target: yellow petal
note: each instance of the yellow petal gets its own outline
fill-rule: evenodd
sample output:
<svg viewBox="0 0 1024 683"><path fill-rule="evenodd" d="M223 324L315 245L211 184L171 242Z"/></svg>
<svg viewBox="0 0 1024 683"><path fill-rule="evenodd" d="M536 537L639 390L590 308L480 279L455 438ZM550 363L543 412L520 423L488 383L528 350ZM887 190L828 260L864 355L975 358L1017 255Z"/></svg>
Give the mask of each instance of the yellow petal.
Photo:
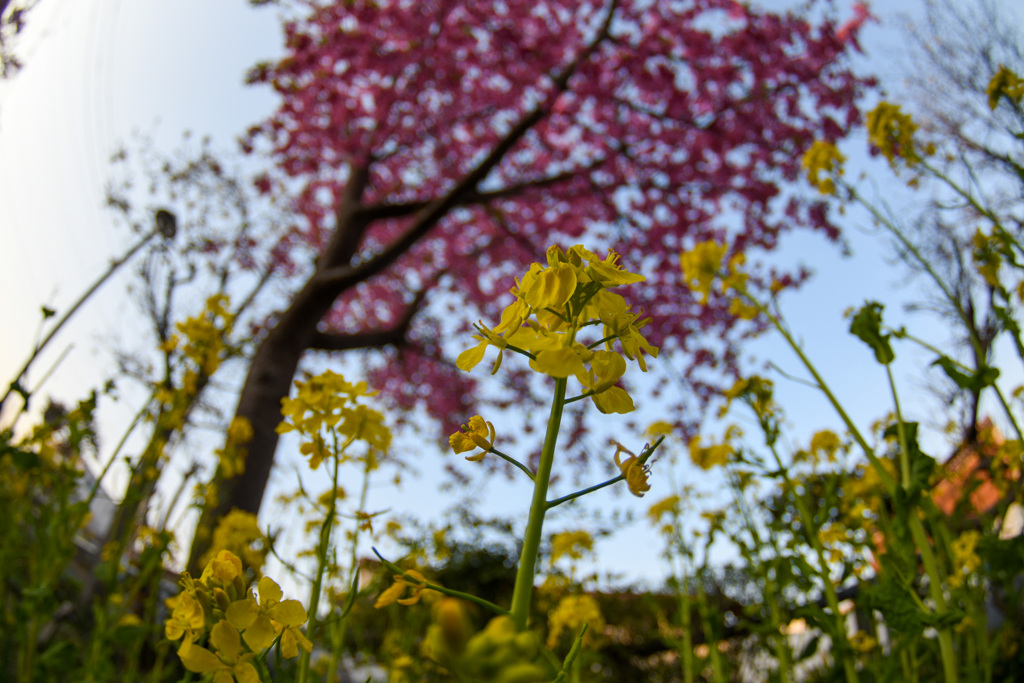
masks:
<svg viewBox="0 0 1024 683"><path fill-rule="evenodd" d="M238 630L232 626L226 621L222 620L215 625L211 631L210 644L223 656L230 660L236 659L242 650L241 641Z"/></svg>
<svg viewBox="0 0 1024 683"><path fill-rule="evenodd" d="M301 603L297 600L285 600L276 605L268 610L267 615L272 619L286 626L297 626L305 622L307 618L307 614Z"/></svg>
<svg viewBox="0 0 1024 683"><path fill-rule="evenodd" d="M474 434L486 438L488 431L488 427L486 422L480 415L476 415L469 418L468 425L467 434Z"/></svg>
<svg viewBox="0 0 1024 683"><path fill-rule="evenodd" d="M258 584L258 592L260 600L260 604L265 607L269 605L273 605L279 602L283 596L282 590L274 580L264 575L260 580Z"/></svg>
<svg viewBox="0 0 1024 683"><path fill-rule="evenodd" d="M232 672L237 683L261 683L258 673L251 663L247 662L240 662L234 666Z"/></svg>
<svg viewBox="0 0 1024 683"><path fill-rule="evenodd" d="M626 271L617 265L618 255L613 251L609 251L608 257L603 261L591 262L587 267L586 272L593 280L606 287L612 287L646 281L644 276Z"/></svg>
<svg viewBox="0 0 1024 683"><path fill-rule="evenodd" d="M190 671L196 673L206 673L214 670L220 668L222 664L219 658L211 652L205 648L197 645L192 645L186 652L181 654L182 664Z"/></svg>
<svg viewBox="0 0 1024 683"><path fill-rule="evenodd" d="M474 347L460 353L456 360L456 364L459 369L469 372L483 359L488 343L485 341Z"/></svg>
<svg viewBox="0 0 1024 683"><path fill-rule="evenodd" d="M522 326L523 322L528 318L530 313L529 306L523 299L517 297L509 306L504 309L499 324L494 328L494 332L501 333L507 330L515 330Z"/></svg>
<svg viewBox="0 0 1024 683"><path fill-rule="evenodd" d="M631 412L635 410L635 406L629 394L624 390L618 387L612 387L601 393L592 395L591 398L600 412L606 414L623 414Z"/></svg>
<svg viewBox="0 0 1024 683"><path fill-rule="evenodd" d="M457 432L450 435L449 440L450 447L453 449L454 453L459 454L475 450L477 446L473 440L466 434L462 432Z"/></svg>
<svg viewBox="0 0 1024 683"><path fill-rule="evenodd" d="M284 658L288 659L296 657L298 654L298 649L296 639L291 629L286 629L282 635L281 642L281 653Z"/></svg>
<svg viewBox="0 0 1024 683"><path fill-rule="evenodd" d="M249 627L255 620L258 615L258 606L253 598L232 602L225 611L225 617L230 624L239 630L243 630Z"/></svg>
<svg viewBox="0 0 1024 683"><path fill-rule="evenodd" d="M618 353L607 351L596 351L590 362L591 370L597 381L591 389L597 393L603 392L614 386L626 371L626 362Z"/></svg>
<svg viewBox="0 0 1024 683"><path fill-rule="evenodd" d="M273 642L277 634L269 617L265 615L261 615L250 627L246 629L243 636L245 641L254 652L259 652L270 646Z"/></svg>
<svg viewBox="0 0 1024 683"><path fill-rule="evenodd" d="M573 348L562 348L542 351L537 354L536 360L530 360L530 366L536 371L557 378L566 378L571 375L582 374L584 370L581 359Z"/></svg>
<svg viewBox="0 0 1024 683"><path fill-rule="evenodd" d="M559 307L565 304L574 292L577 284L577 276L574 268L566 263L543 270L537 276L529 290L524 293L524 299L533 309L541 309L549 307Z"/></svg>
<svg viewBox="0 0 1024 683"><path fill-rule="evenodd" d="M383 592L381 594L375 602L374 607L378 609L389 605L395 602L402 594L406 586L403 582L396 580L395 583Z"/></svg>

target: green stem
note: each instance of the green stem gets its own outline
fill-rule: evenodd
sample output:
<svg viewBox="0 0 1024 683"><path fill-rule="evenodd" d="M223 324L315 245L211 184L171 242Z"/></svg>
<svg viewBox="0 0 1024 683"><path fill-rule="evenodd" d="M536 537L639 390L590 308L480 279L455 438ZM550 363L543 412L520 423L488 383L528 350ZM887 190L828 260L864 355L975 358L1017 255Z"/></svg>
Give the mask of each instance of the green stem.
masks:
<svg viewBox="0 0 1024 683"><path fill-rule="evenodd" d="M915 510L910 510L907 516L912 536L921 556L924 567L929 579L929 593L938 612L946 611L946 602L942 587L942 579L931 546L920 517ZM902 486L905 491L910 489L913 484L907 437L896 390L890 367L886 365L887 372L896 413L898 438L899 439ZM939 630L939 642L945 680L949 683L954 683L957 679L957 668L950 627Z"/></svg>
<svg viewBox="0 0 1024 683"><path fill-rule="evenodd" d="M819 390L823 393L846 427L848 431L868 458L878 475L887 492L890 496L894 495L896 490L896 482L885 468L827 384L785 326L780 318L771 313L768 309L744 290L740 290L741 294L765 315L798 357L804 366L812 376Z"/></svg>
<svg viewBox="0 0 1024 683"><path fill-rule="evenodd" d="M823 584L827 603L835 623L835 634L843 641L845 651L850 651L845 626L845 620L840 611L838 597L829 571L829 567L825 554L825 549L818 534L818 526L804 498L797 493L796 487L782 463L777 450L773 444L770 448L787 492L796 507L807 533L808 540L817 557L820 576ZM845 678L850 683L859 681L854 660L847 654L841 654Z"/></svg>
<svg viewBox="0 0 1024 683"><path fill-rule="evenodd" d="M685 557L680 553L680 585L679 590L680 612L680 625L683 631L682 642L682 655L684 683L693 683L695 673L693 637L690 588L691 584L686 568ZM674 522L678 527L679 520L677 516Z"/></svg>
<svg viewBox="0 0 1024 683"><path fill-rule="evenodd" d="M899 445L901 483L904 490L908 490L912 484L912 478L911 465L909 461L910 456L908 446L904 421L902 417L901 410L890 364L886 364L885 366L896 416L897 424L897 430Z"/></svg>
<svg viewBox="0 0 1024 683"><path fill-rule="evenodd" d="M625 479L625 475L620 475L603 482L551 501L546 502L546 509L550 509L564 503L609 486ZM657 438L654 444L646 448L641 453L638 459L640 466L645 465L647 461L662 442L666 438L662 435Z"/></svg>
<svg viewBox="0 0 1024 683"><path fill-rule="evenodd" d="M525 630L527 625L544 519L547 508L546 498L565 399L567 379L555 379L555 389L544 443L534 483L534 492L517 572L510 613L517 630Z"/></svg>
<svg viewBox="0 0 1024 683"><path fill-rule="evenodd" d="M337 671L342 647L346 634L346 619L353 605L359 589L358 572L358 545L362 523L357 517L351 539L350 568L348 582L350 591L345 604L339 617L332 623L328 624L331 642L329 671ZM358 510L365 512L367 503L370 480L370 474L377 464L372 452L368 452L365 457L363 477L358 506Z"/></svg>
<svg viewBox="0 0 1024 683"><path fill-rule="evenodd" d="M625 479L625 476L620 474L599 484L592 486L562 497L545 503L545 509L547 510L585 495L609 486Z"/></svg>
<svg viewBox="0 0 1024 683"><path fill-rule="evenodd" d="M534 473L525 465L514 458L492 447L488 452L496 455L521 470L533 481L534 479Z"/></svg>
<svg viewBox="0 0 1024 683"><path fill-rule="evenodd" d="M341 454L353 439L351 439L339 450L337 442L337 436L335 433L334 465L331 494L327 512L320 531L319 545L317 551L317 569L311 592L307 615L307 636L311 641L316 635L318 608L323 578L326 568L331 534L336 510L337 494L340 468ZM309 672L310 653L302 651L298 681L302 683L306 683Z"/></svg>

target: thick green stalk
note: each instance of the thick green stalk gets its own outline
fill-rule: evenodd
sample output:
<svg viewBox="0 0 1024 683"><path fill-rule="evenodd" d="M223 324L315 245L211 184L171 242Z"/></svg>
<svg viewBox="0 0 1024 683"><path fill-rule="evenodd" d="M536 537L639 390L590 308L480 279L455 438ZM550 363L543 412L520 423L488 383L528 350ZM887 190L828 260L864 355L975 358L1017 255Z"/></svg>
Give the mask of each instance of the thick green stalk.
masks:
<svg viewBox="0 0 1024 683"><path fill-rule="evenodd" d="M712 667L712 680L716 683L725 683L728 679L718 646L719 640L712 620L712 616L704 586L704 580L703 571L706 565L698 572L697 583L697 606L702 628ZM715 622L719 621L716 614Z"/></svg>
<svg viewBox="0 0 1024 683"><path fill-rule="evenodd" d="M347 632L346 623L347 612L333 624L331 636L331 653L328 671L338 671L342 646ZM351 538L350 569L347 582L351 591L358 593L358 576L359 571L358 554L358 544L363 524L362 520L356 518L354 525ZM376 460L372 453L368 452L365 459L363 477L357 510L365 512L367 503L371 474L376 464ZM347 599L352 600L353 596L349 595Z"/></svg>
<svg viewBox="0 0 1024 683"><path fill-rule="evenodd" d="M555 389L544 444L534 482L534 492L517 572L510 613L517 630L524 630L527 625L544 518L547 510L547 493L565 398L567 380L563 378L555 380Z"/></svg>
<svg viewBox="0 0 1024 683"><path fill-rule="evenodd" d="M689 577L686 571L685 559L681 557L680 562L681 569L680 574L681 579L679 596L680 600L680 608L681 626L683 630L682 645L682 655L684 683L694 683L695 668L693 659L694 651L692 629L692 623L690 585Z"/></svg>
<svg viewBox="0 0 1024 683"><path fill-rule="evenodd" d="M938 612L946 611L946 602L942 587L942 579L931 546L920 517L915 510L911 510L907 520L915 543L921 555L922 563L929 578L929 593ZM887 364L886 368L896 413L903 489L908 491L912 485L912 475L905 427L891 370ZM945 681L949 683L954 683L957 679L957 666L950 627L946 627L938 632L938 637Z"/></svg>
<svg viewBox="0 0 1024 683"><path fill-rule="evenodd" d="M315 636L319 602L323 578L328 561L327 557L330 546L330 540L336 509L341 454L349 444L351 440L339 449L336 435L333 460L334 466L332 481L332 493L325 518L320 531L319 545L317 551L317 572L312 586L310 600L307 612L307 636L311 641ZM299 683L306 683L309 672L310 653L303 651L300 658Z"/></svg>

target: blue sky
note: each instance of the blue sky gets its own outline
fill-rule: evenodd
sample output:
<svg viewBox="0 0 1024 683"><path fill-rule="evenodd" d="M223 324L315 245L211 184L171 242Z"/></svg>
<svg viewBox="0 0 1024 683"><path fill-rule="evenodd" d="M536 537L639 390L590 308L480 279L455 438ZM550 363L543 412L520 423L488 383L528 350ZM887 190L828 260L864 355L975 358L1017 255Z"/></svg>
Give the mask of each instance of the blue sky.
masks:
<svg viewBox="0 0 1024 683"><path fill-rule="evenodd" d="M63 310L132 240L102 207L104 186L111 173L110 154L137 134L149 135L160 150L172 151L184 130L212 136L216 145L230 149L237 134L272 112L275 102L268 91L242 86L243 73L257 61L273 57L280 46L280 26L273 10L253 10L245 0L73 0L40 0L17 47L27 67L13 80L0 84L0 286L5 293L4 331L0 336L0 377L5 383L30 351L41 304ZM846 259L817 236L787 236L779 258L807 263L817 274L808 287L786 299L785 312L813 358L825 367L854 414L867 421L889 409L882 370L869 363L869 353L846 333L842 310L876 297L898 311L900 301L915 297L903 270L888 263L884 242L857 228L868 222L853 215L847 233L856 257ZM111 331L128 325L122 279L110 283L40 362L36 376L71 346L48 388L69 402L103 381L110 366L107 352ZM889 88L898 90L901 60L900 13L917 11L921 3L902 0L874 7L884 24L866 26L863 43L868 55L863 67L879 75ZM781 384L780 396L799 435L837 422L828 408L805 386ZM658 543L646 532L605 544L607 566L635 577L652 577L648 564ZM795 359L771 337L752 346L750 353L796 371ZM912 364L900 372L906 386L918 384L919 366ZM656 470L651 494L638 511L669 492L658 486ZM850 15L853 2L839 0L840 14ZM778 1L765 4L772 8L792 5ZM929 404L923 399L915 403L926 413Z"/></svg>

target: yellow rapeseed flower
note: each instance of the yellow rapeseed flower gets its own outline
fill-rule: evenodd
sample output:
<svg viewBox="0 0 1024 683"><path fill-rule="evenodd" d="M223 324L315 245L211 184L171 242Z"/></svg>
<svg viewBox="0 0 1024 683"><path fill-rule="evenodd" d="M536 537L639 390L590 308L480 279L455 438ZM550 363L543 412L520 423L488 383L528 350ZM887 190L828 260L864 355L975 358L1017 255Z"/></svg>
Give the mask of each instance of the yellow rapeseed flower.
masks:
<svg viewBox="0 0 1024 683"><path fill-rule="evenodd" d="M653 504L649 509L647 514L652 524L656 524L660 522L662 517L667 515L672 516L679 514L679 505L682 499L677 495L671 495Z"/></svg>
<svg viewBox="0 0 1024 683"><path fill-rule="evenodd" d="M268 648L280 633L282 637L282 655L288 658L298 656L297 647L301 646L307 653L312 651L312 643L296 628L307 621L307 613L298 600L282 600L283 592L274 580L265 576L260 579L257 589L259 598L258 602L251 595L244 599L232 602L225 611L226 620L241 633L246 643L252 650L257 652ZM285 635L288 635L288 648L285 647Z"/></svg>
<svg viewBox="0 0 1024 683"><path fill-rule="evenodd" d="M596 640L605 629L605 621L597 601L593 596L586 594L581 595L570 595L563 598L548 616L549 633L547 643L548 648L552 649L557 645L562 633L576 634L585 623L588 627L583 639L583 647L593 647Z"/></svg>
<svg viewBox="0 0 1024 683"><path fill-rule="evenodd" d="M496 436L495 429L492 423L485 421L481 416L477 415L469 419L468 425L462 425L461 431L453 433L449 438L449 443L456 455L480 448L482 452L470 456L466 456L466 460L477 462L483 459L493 446Z"/></svg>
<svg viewBox="0 0 1024 683"><path fill-rule="evenodd" d="M620 444L616 443L617 448L614 457L615 463L619 468L626 481L630 492L638 497L642 497L650 488L648 481L651 465L641 464L637 456ZM624 461L620 461L620 455L623 451L631 456Z"/></svg>
<svg viewBox="0 0 1024 683"><path fill-rule="evenodd" d="M701 436L697 436L689 443L689 450L691 461L700 468L705 470L709 470L715 467L725 465L728 461L735 453L734 447L726 441L718 444L712 444L708 446L701 446Z"/></svg>
<svg viewBox="0 0 1024 683"><path fill-rule="evenodd" d="M553 566L561 557L568 557L572 560L578 560L583 558L585 553L593 550L593 538L589 533L583 530L577 530L552 534L551 543L550 561Z"/></svg>
<svg viewBox="0 0 1024 683"><path fill-rule="evenodd" d="M701 295L701 302L706 304L715 278L718 277L726 251L725 245L712 240L701 242L695 245L693 249L680 255L680 260L685 284L691 289Z"/></svg>
<svg viewBox="0 0 1024 683"><path fill-rule="evenodd" d="M987 87L986 92L990 109L994 110L1002 98L1009 100L1012 104L1019 105L1024 97L1024 80L1004 65L1001 65L999 70L994 74Z"/></svg>
<svg viewBox="0 0 1024 683"><path fill-rule="evenodd" d="M426 585L426 579L421 573L415 570L408 570L402 575L395 575L393 584L380 595L373 606L378 609L395 603L408 606L418 602ZM407 588L411 588L412 592L409 598L401 598Z"/></svg>
<svg viewBox="0 0 1024 683"><path fill-rule="evenodd" d="M604 341L609 352L616 338L621 345L623 355L631 360L636 359L642 370L647 370L642 354L657 355L657 348L650 345L638 330L649 321L630 311L622 297L607 291L613 288L643 281L643 275L627 272L618 263L619 256L611 249L603 260L579 244L566 250L554 245L546 253L547 264L534 263L510 290L515 298L502 314L500 323L492 330L481 324L475 325L477 344L459 354L455 365L468 372L482 361L489 345L497 348L499 354L491 373L500 367L504 351L509 350L529 356L531 369L558 379L592 377L598 370L585 367L593 355L590 348L576 339L577 332L598 322L604 323ZM594 400L601 410L621 412L632 408L624 393L608 389L609 395ZM584 391L592 390L584 384Z"/></svg>
<svg viewBox="0 0 1024 683"><path fill-rule="evenodd" d="M244 653L239 632L226 621L222 620L211 629L210 644L217 654L203 647L194 646L185 654L180 657L186 669L195 673L212 673L214 683L260 683L259 675L251 662L256 656L255 652Z"/></svg>
<svg viewBox="0 0 1024 683"><path fill-rule="evenodd" d="M814 142L810 148L805 152L802 161L802 166L805 171L810 184L824 194L835 194L835 179L843 174L842 164L846 160L834 144L818 140Z"/></svg>
<svg viewBox="0 0 1024 683"><path fill-rule="evenodd" d="M922 161L921 151L915 144L914 136L917 126L909 115L901 112L899 106L882 101L867 116L866 124L870 141L894 168L897 164L897 160L902 159L909 166L913 166Z"/></svg>

